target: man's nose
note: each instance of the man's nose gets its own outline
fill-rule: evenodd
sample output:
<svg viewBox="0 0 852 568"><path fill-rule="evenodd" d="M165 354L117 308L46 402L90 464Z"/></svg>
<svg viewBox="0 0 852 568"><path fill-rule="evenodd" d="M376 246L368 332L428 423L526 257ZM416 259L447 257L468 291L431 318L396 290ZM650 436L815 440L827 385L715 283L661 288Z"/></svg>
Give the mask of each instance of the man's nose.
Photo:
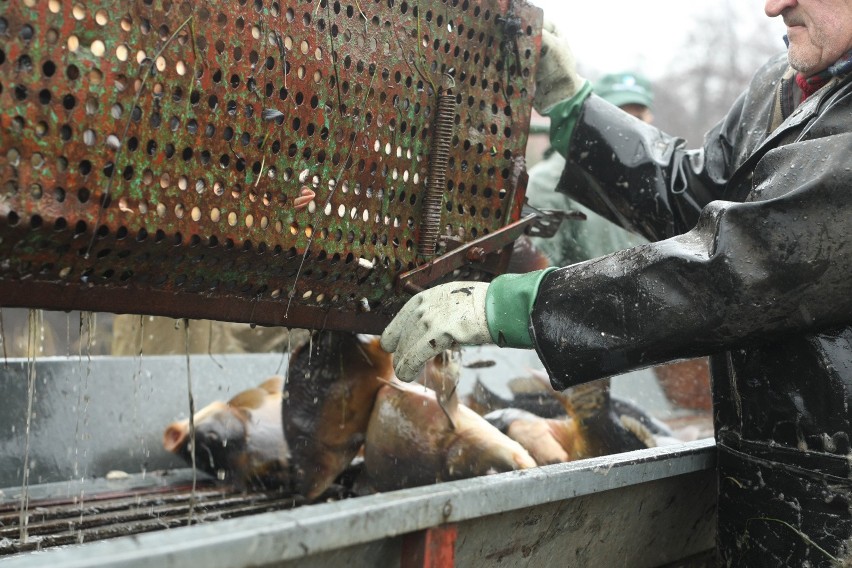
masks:
<svg viewBox="0 0 852 568"><path fill-rule="evenodd" d="M765 12L767 16L772 17L779 16L785 9L797 6L798 4L798 0L766 0L765 5Z"/></svg>

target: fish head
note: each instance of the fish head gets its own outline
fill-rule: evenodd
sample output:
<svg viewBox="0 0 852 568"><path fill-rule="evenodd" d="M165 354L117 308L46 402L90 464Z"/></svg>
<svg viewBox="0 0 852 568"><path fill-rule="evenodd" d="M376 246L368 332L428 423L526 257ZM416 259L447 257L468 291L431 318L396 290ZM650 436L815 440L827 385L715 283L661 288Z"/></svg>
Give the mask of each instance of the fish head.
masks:
<svg viewBox="0 0 852 568"><path fill-rule="evenodd" d="M244 470L248 459L246 451L246 418L240 410L221 402L214 402L197 413L194 418L195 439L196 443L195 460L196 466L207 473L221 478L224 472ZM192 458L191 434L189 420L185 419L171 424L165 429L163 441L165 449L178 455L191 464Z"/></svg>

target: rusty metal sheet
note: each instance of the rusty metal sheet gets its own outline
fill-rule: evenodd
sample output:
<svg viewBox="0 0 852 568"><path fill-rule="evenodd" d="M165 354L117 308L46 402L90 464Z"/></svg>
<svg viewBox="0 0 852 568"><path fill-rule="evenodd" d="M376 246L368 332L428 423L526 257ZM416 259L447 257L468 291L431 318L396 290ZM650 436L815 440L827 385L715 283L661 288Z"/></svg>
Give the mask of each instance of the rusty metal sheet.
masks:
<svg viewBox="0 0 852 568"><path fill-rule="evenodd" d="M541 28L541 10L525 3L508 0L197 1L145 0L23 0L0 3L0 305L154 314L279 325L379 331L407 297L393 286L395 276L448 254L446 242L469 243L518 220L525 187L523 160ZM434 256L421 243L431 233L440 234ZM430 178L445 180L435 196L425 195ZM308 190L316 196L306 207L296 208L296 199Z"/></svg>

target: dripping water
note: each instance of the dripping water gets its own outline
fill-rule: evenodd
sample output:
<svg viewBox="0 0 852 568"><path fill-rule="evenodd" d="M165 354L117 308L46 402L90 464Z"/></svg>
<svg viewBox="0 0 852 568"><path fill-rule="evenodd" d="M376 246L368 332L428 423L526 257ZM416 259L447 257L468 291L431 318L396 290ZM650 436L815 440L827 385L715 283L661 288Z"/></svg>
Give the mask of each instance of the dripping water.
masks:
<svg viewBox="0 0 852 568"><path fill-rule="evenodd" d="M79 507L79 525L77 541L82 544L83 536L82 528L83 524L85 495L86 460L88 455L88 443L84 444L82 455L84 467L81 474L80 469L80 445L88 439L88 406L89 402L88 387L92 364L91 355L94 340L95 314L91 312L80 312L79 319L79 335L78 352L79 370L83 378L82 388L78 388L78 400L76 410L76 417L74 459L74 478L80 480ZM84 329L86 334L85 350L87 362L85 372L83 372L83 345Z"/></svg>
<svg viewBox="0 0 852 568"><path fill-rule="evenodd" d="M196 496L197 477L196 458L196 437L194 417L195 409L191 378L190 363L189 322L188 318L183 320L184 326L185 349L187 376L187 384L189 407L189 421L190 451L192 470L192 481L191 492L189 501L188 524L192 525Z"/></svg>
<svg viewBox="0 0 852 568"><path fill-rule="evenodd" d="M66 314L66 357L70 358L71 354L71 316L70 312Z"/></svg>
<svg viewBox="0 0 852 568"><path fill-rule="evenodd" d="M286 328L287 332L287 339L286 346L282 349L281 358L279 362L278 366L274 374L279 374L283 365L286 357L288 360L291 355L291 340L292 334L290 328ZM284 386L286 387L288 375L288 369L285 369Z"/></svg>
<svg viewBox="0 0 852 568"><path fill-rule="evenodd" d="M3 325L3 313L1 308L0 311L0 343L2 343L3 349L4 365L8 367L8 358L6 337Z"/></svg>
<svg viewBox="0 0 852 568"><path fill-rule="evenodd" d="M209 358L222 370L224 369L223 365L213 356L213 348L212 350L213 342L213 333L214 335L213 319L208 321L209 326L208 333L208 343L207 350Z"/></svg>
<svg viewBox="0 0 852 568"><path fill-rule="evenodd" d="M43 314L40 310L31 309L28 313L28 333L27 348L28 370L27 403L25 433L25 447L23 465L23 476L21 498L21 506L19 524L20 533L19 537L21 544L26 544L28 540L29 477L30 473L30 439L36 379L36 366L37 352L36 345L39 339L38 330L42 322Z"/></svg>
<svg viewBox="0 0 852 568"><path fill-rule="evenodd" d="M141 451L141 462L140 467L143 480L146 476L148 459L150 455L146 440L139 419L139 397L140 385L143 369L144 320L144 315L139 315L138 338L138 349L134 357L137 361L137 365L133 377L133 391L134 405L133 414L134 426L139 436L139 443Z"/></svg>
<svg viewBox="0 0 852 568"><path fill-rule="evenodd" d="M97 316L96 312L86 312L87 328L87 355L88 367L87 372L90 372L91 368L91 353L93 352L97 329Z"/></svg>
<svg viewBox="0 0 852 568"><path fill-rule="evenodd" d="M314 334L310 332L308 342L308 361L307 368L305 374L305 379L310 381L312 365L313 343Z"/></svg>

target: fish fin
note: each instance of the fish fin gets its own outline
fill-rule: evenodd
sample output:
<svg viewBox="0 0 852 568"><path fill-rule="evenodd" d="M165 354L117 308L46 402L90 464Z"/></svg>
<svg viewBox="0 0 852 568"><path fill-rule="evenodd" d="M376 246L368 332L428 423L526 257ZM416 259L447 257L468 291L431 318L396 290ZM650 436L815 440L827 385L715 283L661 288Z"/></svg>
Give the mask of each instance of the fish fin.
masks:
<svg viewBox="0 0 852 568"><path fill-rule="evenodd" d="M406 384L399 382L398 379L390 379L390 380L377 376L375 379L386 386L390 387L402 392L408 392L409 390Z"/></svg>
<svg viewBox="0 0 852 568"><path fill-rule="evenodd" d="M657 446L656 440L652 432L643 424L635 418L627 415L621 415L619 418L622 425L642 443L649 448Z"/></svg>
<svg viewBox="0 0 852 568"><path fill-rule="evenodd" d="M601 379L573 387L557 394L557 398L563 404L568 414L582 421L586 421L610 411L611 406L610 391L610 379Z"/></svg>
<svg viewBox="0 0 852 568"><path fill-rule="evenodd" d="M282 393L284 382L284 378L279 375L275 375L268 378L257 387L265 391L270 394L274 395Z"/></svg>
<svg viewBox="0 0 852 568"><path fill-rule="evenodd" d="M361 344L357 344L356 347L358 351L368 365L373 366L375 365L369 355L362 346Z"/></svg>
<svg viewBox="0 0 852 568"><path fill-rule="evenodd" d="M240 409L256 409L261 407L269 393L265 390L261 388L253 388L240 392L228 401L228 406Z"/></svg>
<svg viewBox="0 0 852 568"><path fill-rule="evenodd" d="M572 418L568 418L560 420L547 419L551 434L556 441L564 448L568 455L569 461L590 457L587 441L578 421Z"/></svg>
<svg viewBox="0 0 852 568"><path fill-rule="evenodd" d="M361 334L356 336L359 341L357 348L359 353L370 366L375 368L377 373L383 377L388 378L393 377L392 355L380 347L380 336Z"/></svg>
<svg viewBox="0 0 852 568"><path fill-rule="evenodd" d="M560 403L568 416L575 416L576 412L574 401L575 395L571 394L574 389L584 390L585 385L581 385L565 391L560 391L553 389L549 376L544 369L538 369L528 368L530 374L529 381L537 381L541 387L540 392L546 392ZM526 392L535 392L531 383L524 383L524 387L532 389Z"/></svg>
<svg viewBox="0 0 852 568"><path fill-rule="evenodd" d="M532 390L528 392L552 392L554 391L548 374L545 369L528 368L529 376L527 377L516 379L520 381L524 381L523 386ZM540 386L539 390L534 390L531 381L537 381ZM511 386L512 381L510 381Z"/></svg>
<svg viewBox="0 0 852 568"><path fill-rule="evenodd" d="M569 454L554 434L547 419L538 418L533 415L529 418L521 418L516 420L509 425L505 433L527 450L538 465L545 465L570 461Z"/></svg>
<svg viewBox="0 0 852 568"><path fill-rule="evenodd" d="M553 266L552 262L542 250L526 235L521 235L513 244L513 252L510 257L510 261L506 270L509 273L528 273L533 271L540 270Z"/></svg>
<svg viewBox="0 0 852 568"><path fill-rule="evenodd" d="M183 445L189 435L189 420L183 420L181 421L174 422L168 426L164 432L163 439L163 445L166 450L170 452L177 453Z"/></svg>
<svg viewBox="0 0 852 568"><path fill-rule="evenodd" d="M363 344L371 344L376 341L381 337L377 335L358 333L360 334L356 334L357 339Z"/></svg>
<svg viewBox="0 0 852 568"><path fill-rule="evenodd" d="M438 404L448 420L452 430L456 430L456 423L454 416L458 411L458 399L454 396L453 399L446 401L441 398L437 399Z"/></svg>
<svg viewBox="0 0 852 568"><path fill-rule="evenodd" d="M479 414L485 414L498 409L510 407L512 402L501 397L486 387L478 376L472 391L468 398L468 406L475 409Z"/></svg>
<svg viewBox="0 0 852 568"><path fill-rule="evenodd" d="M542 376L535 374L528 376L516 377L506 383L510 390L514 395L523 394L551 394L553 390L546 375Z"/></svg>

